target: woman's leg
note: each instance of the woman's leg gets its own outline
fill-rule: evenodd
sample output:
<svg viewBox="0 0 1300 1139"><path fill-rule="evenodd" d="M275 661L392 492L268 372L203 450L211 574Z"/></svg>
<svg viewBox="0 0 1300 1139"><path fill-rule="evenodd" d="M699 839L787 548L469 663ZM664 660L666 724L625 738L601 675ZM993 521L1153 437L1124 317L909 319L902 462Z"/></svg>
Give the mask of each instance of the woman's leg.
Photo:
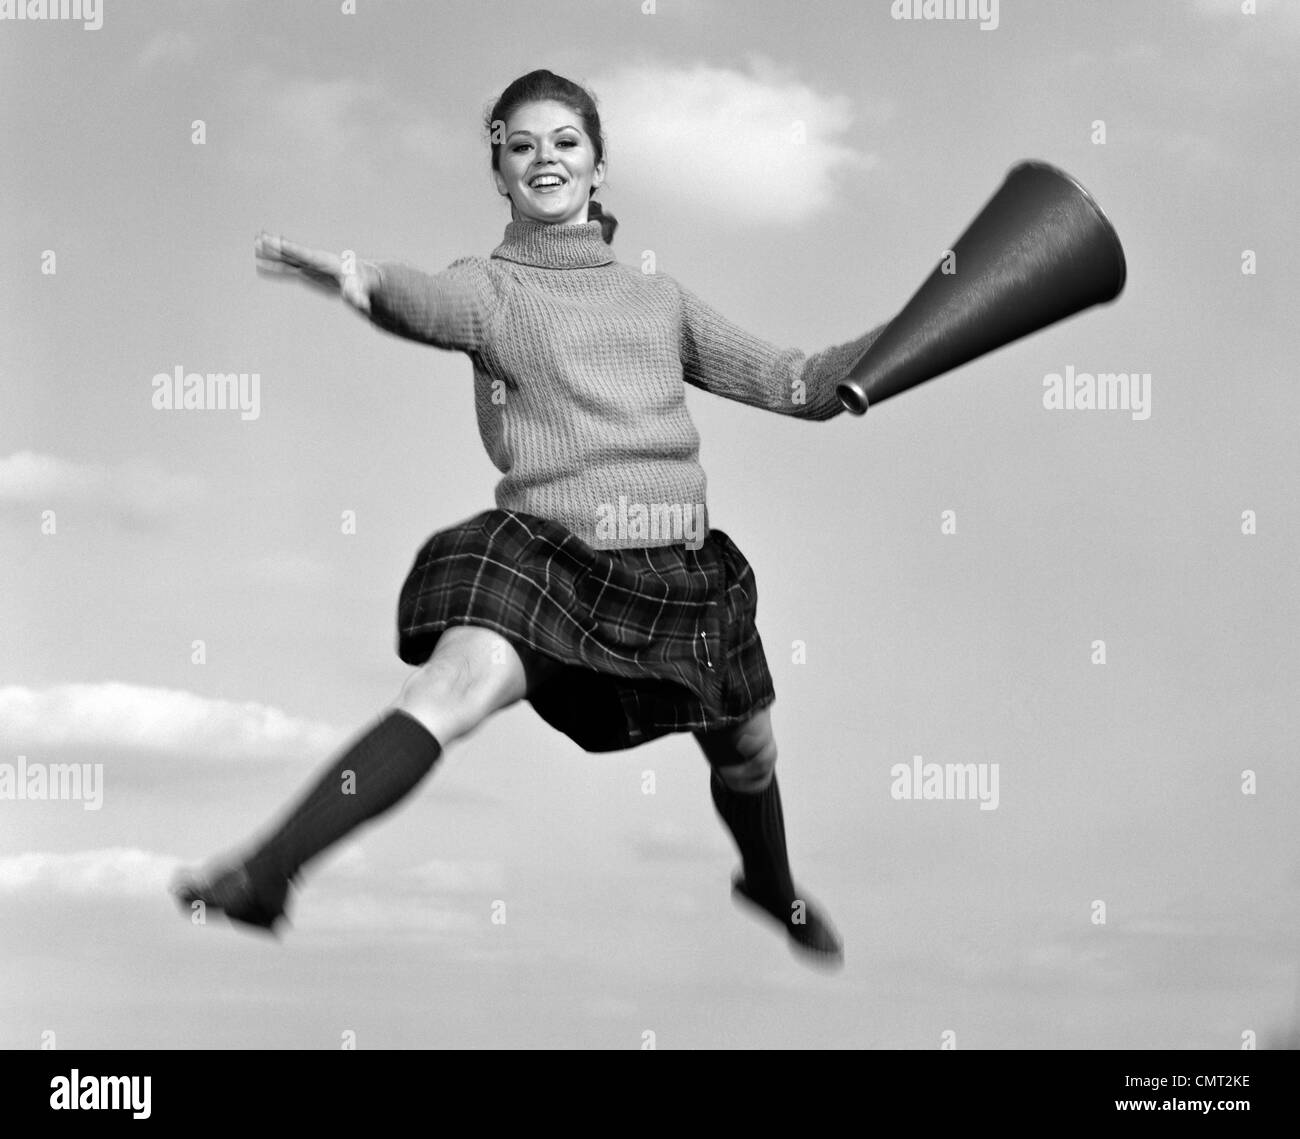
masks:
<svg viewBox="0 0 1300 1139"><path fill-rule="evenodd" d="M487 717L517 702L536 689L557 665L552 661L521 646L517 648L503 636L482 626L452 626L442 633L428 662L410 676L396 702L396 707L417 721L445 747L473 732Z"/></svg>
<svg viewBox="0 0 1300 1139"><path fill-rule="evenodd" d="M455 626L443 632L429 661L408 679L394 706L344 750L272 832L250 854L215 877L185 881L176 893L189 905L198 900L226 912L232 919L271 930L282 914L289 883L304 864L362 824L388 810L415 788L450 744L471 734L487 717L521 699L550 672L550 662L525 650L520 652L496 632L478 626Z"/></svg>
<svg viewBox="0 0 1300 1139"><path fill-rule="evenodd" d="M720 731L694 733L711 767L710 786L715 808L732 833L743 859L743 877L735 881L736 892L777 919L798 945L830 963L842 961L842 944L837 933L815 903L797 893L789 868L782 808L775 770L777 751L770 720L770 708L764 708L741 725Z"/></svg>

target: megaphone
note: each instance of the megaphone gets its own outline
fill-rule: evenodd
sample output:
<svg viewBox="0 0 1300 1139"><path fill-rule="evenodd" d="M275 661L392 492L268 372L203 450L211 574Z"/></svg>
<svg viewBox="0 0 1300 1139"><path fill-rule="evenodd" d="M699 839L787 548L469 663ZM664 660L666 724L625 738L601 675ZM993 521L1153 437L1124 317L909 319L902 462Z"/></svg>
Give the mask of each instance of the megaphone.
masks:
<svg viewBox="0 0 1300 1139"><path fill-rule="evenodd" d="M1012 167L1003 183L939 265L835 389L842 405L859 416L872 405L1089 307L1116 299L1126 280L1126 260L1117 233L1090 193L1071 176L1044 161L1026 161Z"/></svg>

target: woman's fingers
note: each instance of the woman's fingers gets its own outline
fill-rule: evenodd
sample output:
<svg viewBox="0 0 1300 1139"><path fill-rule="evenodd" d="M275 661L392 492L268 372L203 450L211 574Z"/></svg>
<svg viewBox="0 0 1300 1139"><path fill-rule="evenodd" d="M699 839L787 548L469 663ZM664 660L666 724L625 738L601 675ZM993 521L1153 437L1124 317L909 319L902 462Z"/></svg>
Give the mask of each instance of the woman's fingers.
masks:
<svg viewBox="0 0 1300 1139"><path fill-rule="evenodd" d="M256 236L254 244L255 258L273 261L282 261L281 240L277 235L261 232Z"/></svg>
<svg viewBox="0 0 1300 1139"><path fill-rule="evenodd" d="M339 277L341 261L338 255L328 251L314 249L289 241L278 235L261 233L255 241L255 257L280 262L317 275Z"/></svg>
<svg viewBox="0 0 1300 1139"><path fill-rule="evenodd" d="M311 249L280 237L279 246L281 259L304 268L321 272L337 271L340 259L337 255L324 251Z"/></svg>
<svg viewBox="0 0 1300 1139"><path fill-rule="evenodd" d="M255 267L259 274L270 276L299 277L301 272L296 268L279 261L260 256L255 258Z"/></svg>
<svg viewBox="0 0 1300 1139"><path fill-rule="evenodd" d="M310 260L311 251L278 235L262 232L257 235L254 247L256 256L297 266L301 266Z"/></svg>
<svg viewBox="0 0 1300 1139"><path fill-rule="evenodd" d="M280 236L263 232L258 234L254 242L255 261L258 272L268 276L297 276L328 289L338 289L341 275L341 260L337 254L309 248L287 240Z"/></svg>
<svg viewBox="0 0 1300 1139"><path fill-rule="evenodd" d="M284 281L296 281L322 290L332 295L338 295L339 283L334 277L320 274L281 262L259 257L254 263L258 275L266 278Z"/></svg>

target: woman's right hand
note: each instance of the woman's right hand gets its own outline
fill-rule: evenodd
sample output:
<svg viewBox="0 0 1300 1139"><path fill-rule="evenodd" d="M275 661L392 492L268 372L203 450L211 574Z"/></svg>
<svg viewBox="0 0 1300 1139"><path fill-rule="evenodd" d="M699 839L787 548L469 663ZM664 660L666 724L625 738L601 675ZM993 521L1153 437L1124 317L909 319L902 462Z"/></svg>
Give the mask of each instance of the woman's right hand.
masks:
<svg viewBox="0 0 1300 1139"><path fill-rule="evenodd" d="M354 272L345 272L341 256L327 251L310 249L274 235L263 232L256 236L254 247L257 271L263 275L294 277L343 297L345 301L366 315L370 314L370 292L379 282L377 267L372 262L356 261Z"/></svg>

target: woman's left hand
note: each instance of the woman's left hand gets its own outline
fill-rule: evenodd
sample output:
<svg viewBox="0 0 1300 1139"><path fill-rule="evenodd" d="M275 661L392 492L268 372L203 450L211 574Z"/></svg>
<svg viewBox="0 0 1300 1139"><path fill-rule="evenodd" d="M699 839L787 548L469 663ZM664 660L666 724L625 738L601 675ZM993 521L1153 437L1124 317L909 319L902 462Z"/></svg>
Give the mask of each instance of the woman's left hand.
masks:
<svg viewBox="0 0 1300 1139"><path fill-rule="evenodd" d="M366 315L370 314L370 292L379 282L378 270L372 262L356 261L354 271L345 271L342 257L329 251L309 248L289 241L280 236L263 232L257 235L254 247L257 271L262 275L294 277L341 296L350 305Z"/></svg>
<svg viewBox="0 0 1300 1139"><path fill-rule="evenodd" d="M312 249L289 241L280 236L262 232L257 235L254 246L257 272L265 275L297 277L335 292L339 287L341 272L341 258L336 254L323 250Z"/></svg>

